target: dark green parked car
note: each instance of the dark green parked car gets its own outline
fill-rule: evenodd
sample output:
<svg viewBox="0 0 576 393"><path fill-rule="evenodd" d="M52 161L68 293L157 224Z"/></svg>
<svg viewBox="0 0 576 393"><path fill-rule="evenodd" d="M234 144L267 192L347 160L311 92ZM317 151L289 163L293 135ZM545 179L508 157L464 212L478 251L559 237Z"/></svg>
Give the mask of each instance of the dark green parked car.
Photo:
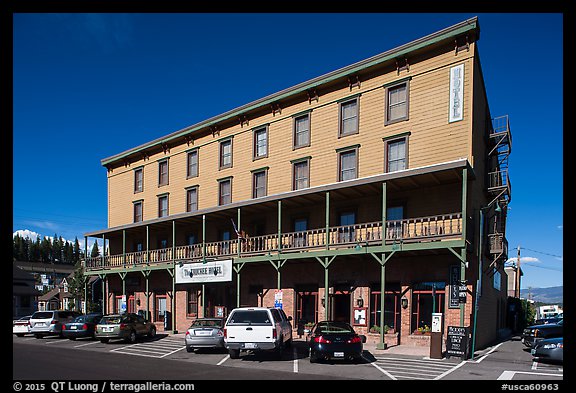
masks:
<svg viewBox="0 0 576 393"><path fill-rule="evenodd" d="M122 339L130 343L133 343L140 337L146 336L151 338L156 335L156 328L154 324L146 320L142 316L132 313L125 314L120 314L104 315L96 327L95 338L99 340L103 343L107 343L111 339Z"/></svg>

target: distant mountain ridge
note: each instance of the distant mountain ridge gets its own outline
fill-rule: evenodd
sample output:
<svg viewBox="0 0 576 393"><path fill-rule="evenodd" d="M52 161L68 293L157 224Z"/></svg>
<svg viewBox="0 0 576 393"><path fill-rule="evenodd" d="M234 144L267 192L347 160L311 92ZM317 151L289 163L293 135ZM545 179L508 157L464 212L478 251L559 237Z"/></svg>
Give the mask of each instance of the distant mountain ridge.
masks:
<svg viewBox="0 0 576 393"><path fill-rule="evenodd" d="M555 286L557 287L539 288L521 289L521 297L548 304L563 304L563 286Z"/></svg>

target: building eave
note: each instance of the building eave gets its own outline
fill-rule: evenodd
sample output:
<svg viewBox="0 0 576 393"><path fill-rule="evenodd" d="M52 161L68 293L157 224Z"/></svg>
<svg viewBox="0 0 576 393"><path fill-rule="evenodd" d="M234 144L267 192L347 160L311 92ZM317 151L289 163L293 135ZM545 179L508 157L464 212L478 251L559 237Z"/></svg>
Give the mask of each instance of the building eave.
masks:
<svg viewBox="0 0 576 393"><path fill-rule="evenodd" d="M85 233L84 237L98 237L118 231L125 230L161 223L168 223L176 220L209 214L227 210L234 209L256 204L260 204L278 201L284 199L337 190L349 187L361 186L367 184L384 182L413 176L424 175L441 171L450 171L467 168L468 178L470 181L476 179L475 172L466 158L462 158L456 160L414 168L393 172L374 175L356 179L322 185L299 190L284 192L254 199L249 199L228 204L221 206L216 206L191 212L180 213L161 218L157 218L136 223L127 224L106 229Z"/></svg>

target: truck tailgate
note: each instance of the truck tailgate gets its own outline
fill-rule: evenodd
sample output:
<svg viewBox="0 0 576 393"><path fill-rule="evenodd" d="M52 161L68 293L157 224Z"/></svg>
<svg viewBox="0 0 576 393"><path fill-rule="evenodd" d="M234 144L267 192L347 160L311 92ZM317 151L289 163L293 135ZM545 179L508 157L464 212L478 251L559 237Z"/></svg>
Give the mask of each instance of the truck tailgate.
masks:
<svg viewBox="0 0 576 393"><path fill-rule="evenodd" d="M273 326L259 326L241 325L239 326L227 326L227 342L248 342L252 343L259 342L274 342L273 331Z"/></svg>

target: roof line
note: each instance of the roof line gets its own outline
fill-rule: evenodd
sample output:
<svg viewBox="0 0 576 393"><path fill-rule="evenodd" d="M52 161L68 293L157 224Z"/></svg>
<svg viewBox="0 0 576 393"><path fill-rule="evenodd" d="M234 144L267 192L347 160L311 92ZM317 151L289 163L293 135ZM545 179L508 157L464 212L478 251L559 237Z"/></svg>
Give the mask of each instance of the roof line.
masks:
<svg viewBox="0 0 576 393"><path fill-rule="evenodd" d="M428 46L452 36L464 33L471 30L479 29L477 18L476 16L459 23L374 56L301 83L223 113L200 122L120 153L101 160L101 165L105 166L109 164L150 147L176 139L184 135L229 119L240 114L305 91L319 86L347 75L387 61L397 56Z"/></svg>

